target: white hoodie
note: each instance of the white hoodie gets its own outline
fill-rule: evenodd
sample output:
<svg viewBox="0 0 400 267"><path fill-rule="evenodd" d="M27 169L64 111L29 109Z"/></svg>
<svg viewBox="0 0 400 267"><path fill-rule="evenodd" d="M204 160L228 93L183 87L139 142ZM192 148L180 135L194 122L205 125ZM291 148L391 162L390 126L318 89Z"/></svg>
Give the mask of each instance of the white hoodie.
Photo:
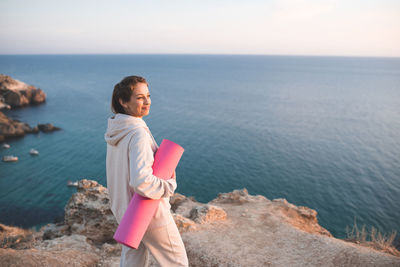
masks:
<svg viewBox="0 0 400 267"><path fill-rule="evenodd" d="M174 178L166 180L161 179L153 175L152 167L154 160L154 154L157 150L158 146L144 120L133 116L118 113L114 116L108 119L108 128L105 134L105 139L107 143L107 156L106 160L107 186L111 202L111 209L119 224L127 208L132 197L135 192L143 196L153 199L161 199L159 206L148 228L150 229L163 226L169 223L170 211L169 197L173 194L177 186Z"/></svg>

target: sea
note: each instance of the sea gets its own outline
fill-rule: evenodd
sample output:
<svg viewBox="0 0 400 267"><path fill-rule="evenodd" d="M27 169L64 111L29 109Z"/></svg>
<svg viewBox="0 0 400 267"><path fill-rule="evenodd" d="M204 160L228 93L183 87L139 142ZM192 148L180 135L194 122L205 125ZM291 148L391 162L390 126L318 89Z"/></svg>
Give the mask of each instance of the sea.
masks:
<svg viewBox="0 0 400 267"><path fill-rule="evenodd" d="M178 192L202 202L208 202L222 193L245 188L253 195L262 195L270 199L283 198L295 205L308 207L317 211L319 223L338 238L346 238L346 229L356 226L374 227L386 235L396 230L398 234L395 244L399 247L400 215L400 58L296 56L226 55L0 55L0 72L42 89L47 95L46 104L2 111L8 116L34 126L40 123L51 123L63 130L51 133L28 134L24 138L8 140L9 149L0 148L0 156L13 155L20 157L16 163L0 162L0 223L28 228L39 227L62 220L65 206L76 189L66 185L68 180L93 179L106 186L106 145L104 138L108 118L112 115L110 102L114 85L128 75L140 75L148 80L152 101L150 114L144 118L158 143L167 138L181 145L185 150L177 169ZM29 154L32 147L41 153L36 157Z"/></svg>

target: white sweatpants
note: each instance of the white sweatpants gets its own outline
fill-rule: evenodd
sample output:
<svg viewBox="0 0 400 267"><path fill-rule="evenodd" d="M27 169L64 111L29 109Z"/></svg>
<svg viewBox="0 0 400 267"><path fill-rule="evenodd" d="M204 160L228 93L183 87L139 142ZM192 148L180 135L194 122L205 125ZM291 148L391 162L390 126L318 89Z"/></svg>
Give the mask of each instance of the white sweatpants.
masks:
<svg viewBox="0 0 400 267"><path fill-rule="evenodd" d="M148 230L146 232L138 248L139 249L133 249L126 246L122 245L122 249L120 267L147 267L149 263L149 250L161 267L189 266L185 248L179 232L175 223L172 218L173 221L164 226Z"/></svg>

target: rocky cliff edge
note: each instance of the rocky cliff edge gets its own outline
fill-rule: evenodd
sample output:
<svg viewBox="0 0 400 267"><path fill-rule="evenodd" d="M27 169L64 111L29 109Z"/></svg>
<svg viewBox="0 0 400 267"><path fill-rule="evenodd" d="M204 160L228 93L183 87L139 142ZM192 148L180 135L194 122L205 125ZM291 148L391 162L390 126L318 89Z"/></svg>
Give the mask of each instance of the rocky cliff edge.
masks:
<svg viewBox="0 0 400 267"><path fill-rule="evenodd" d="M368 266L400 266L400 257L380 252L335 238L325 229L318 224L316 211L308 208L295 206L282 199L269 200L263 196L252 196L245 189L221 194L215 199L206 204L197 202L192 198L176 193L171 199L172 212L183 239L191 266ZM0 266L119 266L119 260L121 245L115 243L112 237L116 229L117 224L109 208L109 200L106 188L94 181L84 179L79 182L77 193L73 194L66 206L64 222L56 224L49 224L41 228L38 232L0 224ZM159 266L153 258L149 266Z"/></svg>

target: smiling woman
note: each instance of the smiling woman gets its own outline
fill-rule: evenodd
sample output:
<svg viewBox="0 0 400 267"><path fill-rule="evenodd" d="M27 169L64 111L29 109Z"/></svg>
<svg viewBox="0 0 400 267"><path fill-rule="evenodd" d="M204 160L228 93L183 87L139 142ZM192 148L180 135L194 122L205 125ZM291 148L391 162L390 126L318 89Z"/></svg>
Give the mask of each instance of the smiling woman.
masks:
<svg viewBox="0 0 400 267"><path fill-rule="evenodd" d="M124 100L120 99L119 98L119 102L129 115L136 117L142 117L148 115L150 108L151 102L150 95L147 84L143 83L140 83L136 84L134 92L131 96L129 101L128 102L124 102Z"/></svg>
<svg viewBox="0 0 400 267"><path fill-rule="evenodd" d="M143 77L135 76L129 76L124 78L121 82L115 85L112 98L112 108L114 113L119 113L141 118L149 114L150 107L151 103L149 90L147 81Z"/></svg>
<svg viewBox="0 0 400 267"><path fill-rule="evenodd" d="M112 108L115 115L108 120L108 127L105 137L107 144L106 170L107 174L107 185L111 202L111 209L119 224L134 193L150 199L161 199L156 211L138 248L133 249L123 245L121 257L121 266L147 266L149 249L161 266L189 266L184 245L176 225L170 211L169 197L173 195L177 186L175 172L170 179L164 180L154 175L152 168L155 153L158 149L158 145L142 117L148 115L151 103L147 80L138 76L128 76L114 87L112 99Z"/></svg>

